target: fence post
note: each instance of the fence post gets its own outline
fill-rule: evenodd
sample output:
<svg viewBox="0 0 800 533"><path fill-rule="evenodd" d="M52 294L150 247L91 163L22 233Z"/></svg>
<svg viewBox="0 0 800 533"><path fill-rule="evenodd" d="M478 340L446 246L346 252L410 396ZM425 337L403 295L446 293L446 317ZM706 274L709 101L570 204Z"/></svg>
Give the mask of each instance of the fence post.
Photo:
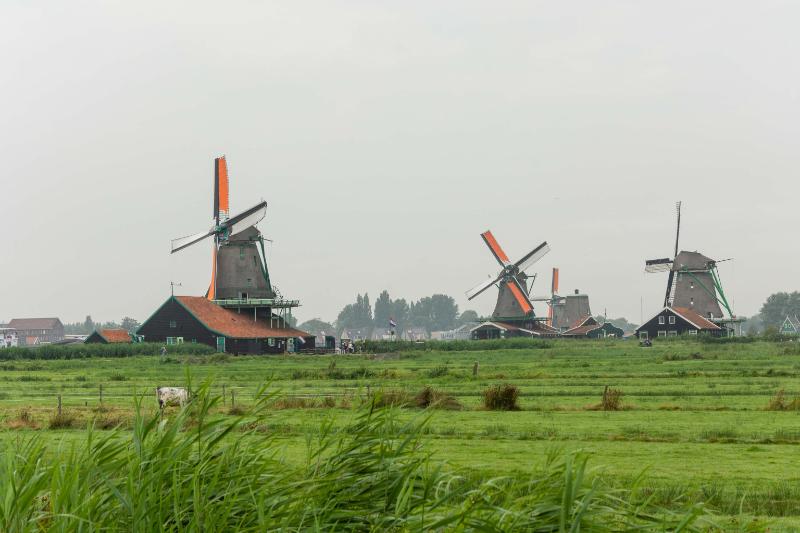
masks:
<svg viewBox="0 0 800 533"><path fill-rule="evenodd" d="M99 400L101 406L103 402L103 387L102 382L99 386Z"/></svg>
<svg viewBox="0 0 800 533"><path fill-rule="evenodd" d="M223 405L227 404L226 403L226 385L224 384L222 384L222 395Z"/></svg>
<svg viewBox="0 0 800 533"><path fill-rule="evenodd" d="M57 410L59 418L60 417L62 413L62 396L60 393L57 398L58 398L58 405Z"/></svg>
<svg viewBox="0 0 800 533"><path fill-rule="evenodd" d="M472 373L473 377L477 377L478 375L479 364L476 360L473 365L473 369Z"/></svg>
<svg viewBox="0 0 800 533"><path fill-rule="evenodd" d="M234 407L235 405L235 391L233 390L231 390L231 406Z"/></svg>

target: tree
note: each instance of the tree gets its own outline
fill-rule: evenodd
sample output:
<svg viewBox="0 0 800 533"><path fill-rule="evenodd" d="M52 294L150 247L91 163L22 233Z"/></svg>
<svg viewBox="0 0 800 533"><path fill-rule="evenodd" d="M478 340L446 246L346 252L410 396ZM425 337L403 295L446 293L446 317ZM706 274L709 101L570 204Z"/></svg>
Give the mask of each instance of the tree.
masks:
<svg viewBox="0 0 800 533"><path fill-rule="evenodd" d="M315 318L304 322L298 326L300 330L315 334L335 335L335 329L333 325L317 318Z"/></svg>
<svg viewBox="0 0 800 533"><path fill-rule="evenodd" d="M83 324L83 332L81 332L88 335L95 331L95 325L90 315L87 315L85 320Z"/></svg>
<svg viewBox="0 0 800 533"><path fill-rule="evenodd" d="M467 324L472 323L478 322L480 317L476 311L472 310L466 310L460 314L457 320L457 325L459 326Z"/></svg>
<svg viewBox="0 0 800 533"><path fill-rule="evenodd" d="M454 328L458 314L458 307L453 298L449 296L441 294L435 294L431 296L422 298L417 302L412 302L409 313L411 324L415 327L424 327L428 332L452 329Z"/></svg>
<svg viewBox="0 0 800 533"><path fill-rule="evenodd" d="M392 313L392 301L387 290L383 290L374 304L374 323L377 328L388 328L390 319L393 318Z"/></svg>
<svg viewBox="0 0 800 533"><path fill-rule="evenodd" d="M781 292L770 295L762 306L760 312L761 318L765 326L769 326L780 327L787 316L800 315L800 292L794 292L791 293Z"/></svg>
<svg viewBox="0 0 800 533"><path fill-rule="evenodd" d="M132 333L139 327L140 323L136 320L127 316L122 319L121 324L121 328L127 331Z"/></svg>
<svg viewBox="0 0 800 533"><path fill-rule="evenodd" d="M337 317L336 324L337 331L340 332L345 329L353 329L359 331L364 335L368 334L371 330L373 326L372 311L368 295L363 296L358 294L355 303L346 305L342 310Z"/></svg>
<svg viewBox="0 0 800 533"><path fill-rule="evenodd" d="M409 320L410 308L406 300L401 298L391 302L391 316L395 321L397 325L396 332L399 337L404 331L405 331L409 324Z"/></svg>

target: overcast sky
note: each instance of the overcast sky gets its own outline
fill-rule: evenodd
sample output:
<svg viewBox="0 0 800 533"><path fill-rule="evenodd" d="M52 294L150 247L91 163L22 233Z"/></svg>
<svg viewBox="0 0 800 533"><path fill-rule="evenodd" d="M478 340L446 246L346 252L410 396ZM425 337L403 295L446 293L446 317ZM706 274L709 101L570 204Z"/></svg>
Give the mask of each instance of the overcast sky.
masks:
<svg viewBox="0 0 800 533"><path fill-rule="evenodd" d="M334 320L340 308L366 290L373 300L384 287L394 297L417 298L437 292L455 296L461 308L491 313L495 298L491 291L468 303L463 293L498 268L478 234L490 228L513 259L547 239L553 251L531 270L540 274L533 293L547 292L551 267L560 266L562 293L576 289L589 293L593 312L639 320L642 301L645 315L656 311L663 297L666 275L644 275L643 260L672 254L676 200L685 202L681 248L732 261L720 265L722 279L739 315L753 315L771 292L798 289L798 183L800 7L796 2L693 1L479 2L456 1L348 2L30 2L7 0L0 4L0 197L6 209L0 265L0 317L58 316L63 320L118 320L126 314L143 321L169 296L171 280L183 283L176 293L201 295L211 276L209 241L170 256L169 239L207 229L211 221L213 157L226 153L231 177L231 208L235 213L265 198L269 214L259 227L273 242L267 251L272 279L285 296L302 300L297 317Z"/></svg>

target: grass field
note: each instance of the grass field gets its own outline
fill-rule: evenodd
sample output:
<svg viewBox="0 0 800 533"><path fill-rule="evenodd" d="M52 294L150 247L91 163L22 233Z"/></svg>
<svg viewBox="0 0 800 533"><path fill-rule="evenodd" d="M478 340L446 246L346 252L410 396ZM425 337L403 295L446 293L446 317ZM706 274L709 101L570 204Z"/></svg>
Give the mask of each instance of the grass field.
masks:
<svg viewBox="0 0 800 533"><path fill-rule="evenodd" d="M498 475L521 476L542 467L549 452L589 451L594 474L608 487L628 487L642 474L636 490L669 508L702 501L727 524L751 523L751 529L800 530L800 470L797 466L800 438L800 411L792 400L800 395L800 344L763 342L719 344L682 340L655 343L652 348L640 348L634 341L556 341L543 348L463 352L423 351L386 354L338 356L235 357L226 355L123 358L0 362L0 410L6 443L35 432L55 443L81 438L77 429L60 429L53 419L60 394L66 428L80 428L93 419L97 428L130 427L135 395L145 395L144 408L155 411L155 386L185 386L189 374L194 384L212 377L214 393L225 391L225 404L214 408L227 414L233 401L241 408L253 403L259 385L267 382L278 395L263 422L263 431L274 438L287 462L300 464L306 459L306 436L315 434L325 422L344 428L358 415L354 408L374 396L412 399L427 385L457 400L460 410L434 410L425 431L425 445L447 469L483 479ZM489 411L482 408L483 391L491 385L508 383L519 387L519 411ZM599 407L605 386L623 391L621 410L603 411ZM782 390L785 410L768 410L776 394ZM405 408L400 418L418 417L420 409Z"/></svg>

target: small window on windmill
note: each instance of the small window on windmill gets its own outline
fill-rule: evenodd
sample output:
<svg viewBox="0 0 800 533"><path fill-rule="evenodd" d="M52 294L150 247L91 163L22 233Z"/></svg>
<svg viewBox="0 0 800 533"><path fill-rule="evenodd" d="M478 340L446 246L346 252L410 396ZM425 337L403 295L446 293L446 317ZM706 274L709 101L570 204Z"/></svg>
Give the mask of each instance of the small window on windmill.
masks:
<svg viewBox="0 0 800 533"><path fill-rule="evenodd" d="M240 254L240 260L244 260L245 256L244 246L240 246L239 250Z"/></svg>
<svg viewBox="0 0 800 533"><path fill-rule="evenodd" d="M663 316L659 316L658 319L658 323L661 325L665 324L665 317Z"/></svg>
<svg viewBox="0 0 800 533"><path fill-rule="evenodd" d="M676 317L674 316L669 316L669 324L673 325L676 324Z"/></svg>
<svg viewBox="0 0 800 533"><path fill-rule="evenodd" d="M694 289L694 283L692 280L690 283L690 289Z"/></svg>
<svg viewBox="0 0 800 533"><path fill-rule="evenodd" d="M694 305L694 301L693 297L691 298L690 299L690 306L693 306Z"/></svg>
<svg viewBox="0 0 800 533"><path fill-rule="evenodd" d="M252 286L252 278L247 278L247 285L248 287Z"/></svg>

